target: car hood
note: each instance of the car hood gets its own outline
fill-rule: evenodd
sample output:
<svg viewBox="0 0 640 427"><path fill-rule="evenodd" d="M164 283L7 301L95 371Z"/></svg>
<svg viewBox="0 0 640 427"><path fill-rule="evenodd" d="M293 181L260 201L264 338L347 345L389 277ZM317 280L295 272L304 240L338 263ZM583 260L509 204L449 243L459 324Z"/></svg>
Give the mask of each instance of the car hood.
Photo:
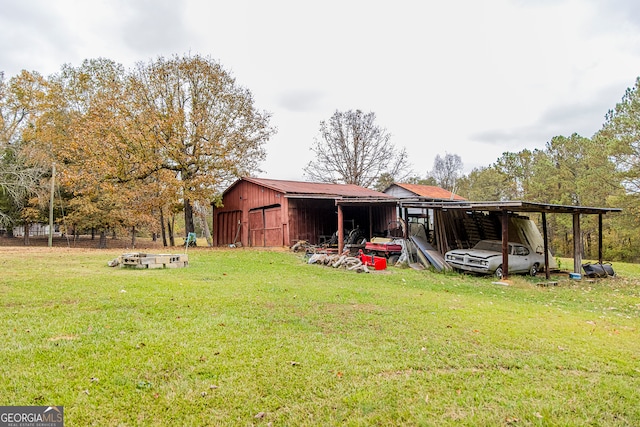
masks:
<svg viewBox="0 0 640 427"><path fill-rule="evenodd" d="M467 255L470 256L483 259L486 259L494 257L502 256L502 254L493 251L481 250L473 250L454 250L447 253L449 254L463 256Z"/></svg>

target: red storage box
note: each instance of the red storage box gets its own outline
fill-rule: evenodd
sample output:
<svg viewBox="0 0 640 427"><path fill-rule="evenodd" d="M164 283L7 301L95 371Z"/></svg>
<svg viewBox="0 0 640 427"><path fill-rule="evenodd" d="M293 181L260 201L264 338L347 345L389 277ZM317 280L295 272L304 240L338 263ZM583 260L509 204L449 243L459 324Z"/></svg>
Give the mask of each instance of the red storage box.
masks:
<svg viewBox="0 0 640 427"><path fill-rule="evenodd" d="M361 252L360 254L360 258L363 263L368 266L373 266L375 270L383 270L387 268L387 262L386 258L372 255L367 255Z"/></svg>

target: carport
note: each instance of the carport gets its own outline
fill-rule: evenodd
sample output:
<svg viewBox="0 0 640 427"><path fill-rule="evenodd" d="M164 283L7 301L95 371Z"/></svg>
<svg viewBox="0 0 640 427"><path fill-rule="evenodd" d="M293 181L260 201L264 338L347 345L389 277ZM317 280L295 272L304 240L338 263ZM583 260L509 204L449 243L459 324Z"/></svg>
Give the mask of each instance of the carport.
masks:
<svg viewBox="0 0 640 427"><path fill-rule="evenodd" d="M443 220L443 213L452 210L460 210L474 212L491 212L498 213L501 218L502 235L501 233L504 278L508 276L508 236L509 215L519 213L540 213L543 231L546 279L550 279L549 264L549 255L547 224L547 214L570 214L573 218L573 245L574 273L580 273L582 264L582 240L580 220L581 215L598 215L598 262L603 263L602 242L602 230L603 216L608 213L621 212L620 208L604 208L549 204L519 201L489 202L480 202L426 201L418 199L405 199L398 202L405 219L409 208L431 209L434 213L434 231L438 239L438 249L442 252L447 246L445 224Z"/></svg>

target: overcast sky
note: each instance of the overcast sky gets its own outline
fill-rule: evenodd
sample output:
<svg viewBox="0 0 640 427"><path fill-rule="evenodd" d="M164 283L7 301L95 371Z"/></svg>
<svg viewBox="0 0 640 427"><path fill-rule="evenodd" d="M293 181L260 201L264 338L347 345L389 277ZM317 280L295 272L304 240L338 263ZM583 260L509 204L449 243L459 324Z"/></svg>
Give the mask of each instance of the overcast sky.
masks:
<svg viewBox="0 0 640 427"><path fill-rule="evenodd" d="M358 109L377 114L377 124L390 132L394 145L407 149L415 175L424 176L432 168L435 155L460 154L466 171L493 163L503 152L542 148L554 136L576 133L589 138L604 124L604 117L640 75L640 2L636 0L416 0L412 1L344 0L303 1L289 0L0 0L0 69L8 79L24 69L48 76L59 71L62 64L80 65L84 59L107 57L128 67L163 56L197 54L218 60L236 79L253 93L258 108L272 112L272 123L279 129L266 146L267 156L261 176L276 179L304 179L303 168L312 158L311 147L318 134L320 120L328 120L336 110Z"/></svg>

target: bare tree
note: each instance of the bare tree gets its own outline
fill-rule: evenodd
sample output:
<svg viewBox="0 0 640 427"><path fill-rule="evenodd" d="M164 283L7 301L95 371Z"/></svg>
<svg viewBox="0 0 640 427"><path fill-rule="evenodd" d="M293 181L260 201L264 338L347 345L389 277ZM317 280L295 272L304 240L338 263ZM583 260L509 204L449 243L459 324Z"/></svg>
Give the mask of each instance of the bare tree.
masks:
<svg viewBox="0 0 640 427"><path fill-rule="evenodd" d="M315 160L311 161L304 169L305 175L312 181L353 184L365 187L371 187L375 184L379 177L385 174L403 180L408 165L406 149L397 149L390 141L391 135L384 129L375 124L375 114L371 112L366 114L359 110L350 110L345 112L336 111L329 121L320 121L320 135L315 140L315 144L311 149L315 155Z"/></svg>
<svg viewBox="0 0 640 427"><path fill-rule="evenodd" d="M434 178L437 185L450 191L454 191L457 179L462 176L463 165L461 157L459 155L446 153L444 157L437 155L434 161L434 165L432 170L429 175Z"/></svg>

